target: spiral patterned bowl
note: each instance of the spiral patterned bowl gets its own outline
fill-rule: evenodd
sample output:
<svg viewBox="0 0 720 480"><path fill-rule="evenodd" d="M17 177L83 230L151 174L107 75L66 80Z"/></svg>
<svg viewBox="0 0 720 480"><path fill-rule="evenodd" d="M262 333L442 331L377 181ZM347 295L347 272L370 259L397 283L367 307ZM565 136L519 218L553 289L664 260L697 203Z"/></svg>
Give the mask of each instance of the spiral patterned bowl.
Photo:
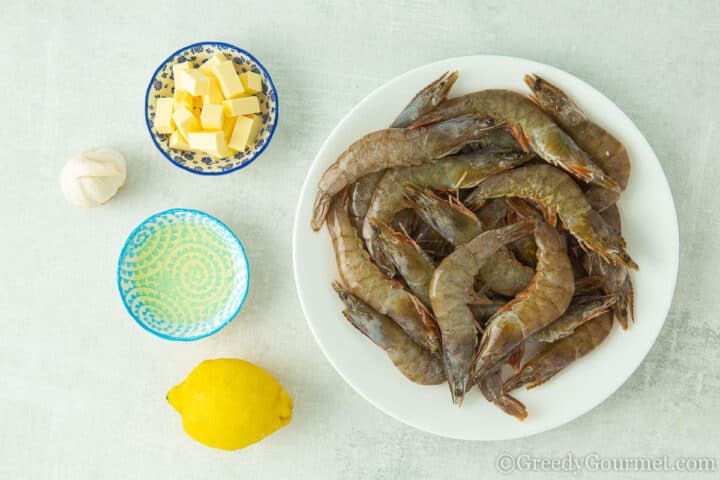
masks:
<svg viewBox="0 0 720 480"><path fill-rule="evenodd" d="M203 212L187 209L172 209L155 214L144 221L130 233L119 257L117 275L118 286L122 300L129 314L145 329L158 336L169 340L188 341L206 337L220 330L238 314L247 296L249 284L249 264L242 244L229 228L217 219Z"/></svg>
<svg viewBox="0 0 720 480"><path fill-rule="evenodd" d="M272 139L278 120L278 96L271 77L263 65L250 53L233 45L221 42L200 42L179 49L163 61L151 77L146 93L145 106L145 116L147 128L156 147L169 161L178 167L196 174L207 175L223 175L241 169L251 164L266 148ZM260 102L262 124L252 145L231 157L214 159L202 152L189 152L170 149L168 145L169 135L158 133L154 127L155 105L157 98L171 96L174 92L174 84L171 66L179 62L189 62L196 68L217 53L222 53L229 59L233 60L238 73L252 71L262 76L263 91L256 94Z"/></svg>

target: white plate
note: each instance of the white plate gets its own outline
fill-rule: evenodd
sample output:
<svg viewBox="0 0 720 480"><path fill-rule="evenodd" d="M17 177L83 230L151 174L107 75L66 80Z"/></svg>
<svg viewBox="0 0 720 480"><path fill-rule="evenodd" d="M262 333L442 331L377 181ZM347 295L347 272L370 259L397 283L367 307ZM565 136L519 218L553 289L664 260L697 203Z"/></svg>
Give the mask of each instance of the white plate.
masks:
<svg viewBox="0 0 720 480"><path fill-rule="evenodd" d="M377 89L352 109L333 131L319 151L309 171L302 190L294 224L293 257L297 290L306 319L319 345L332 365L351 386L376 407L395 418L419 429L443 436L472 440L495 440L523 437L554 428L578 417L602 402L624 383L640 364L653 344L663 324L671 303L677 274L679 245L676 214L670 190L661 166L648 143L634 124L617 106L595 89L577 78L553 67L522 59L494 56L474 56L450 59L421 67L398 77ZM632 173L629 184L619 203L629 252L641 268L632 277L636 294L636 320L625 333L616 325L607 340L597 349L575 363L545 385L529 391L515 391L517 398L526 404L530 416L522 423L484 400L476 389L469 393L460 409L452 405L447 385L428 387L416 385L405 379L394 367L384 353L347 322L341 315L342 306L331 287L331 281L338 277L331 243L326 228L315 234L310 227L312 205L319 177L346 147L366 133L386 127L419 89L446 71L458 68L460 75L451 96L489 88L505 88L527 93L522 76L527 73L537 73L565 90L593 120L607 129L625 144L632 162Z"/></svg>

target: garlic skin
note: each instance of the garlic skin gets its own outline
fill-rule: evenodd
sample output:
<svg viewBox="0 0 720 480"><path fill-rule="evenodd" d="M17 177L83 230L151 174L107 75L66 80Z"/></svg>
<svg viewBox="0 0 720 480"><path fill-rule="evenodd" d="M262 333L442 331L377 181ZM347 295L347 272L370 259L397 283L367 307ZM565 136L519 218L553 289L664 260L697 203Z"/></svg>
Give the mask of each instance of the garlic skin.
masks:
<svg viewBox="0 0 720 480"><path fill-rule="evenodd" d="M81 207L99 207L111 199L123 185L126 180L126 162L124 156L115 150L104 148L92 148L81 153L67 162L60 174L60 180L61 188L68 202Z"/></svg>

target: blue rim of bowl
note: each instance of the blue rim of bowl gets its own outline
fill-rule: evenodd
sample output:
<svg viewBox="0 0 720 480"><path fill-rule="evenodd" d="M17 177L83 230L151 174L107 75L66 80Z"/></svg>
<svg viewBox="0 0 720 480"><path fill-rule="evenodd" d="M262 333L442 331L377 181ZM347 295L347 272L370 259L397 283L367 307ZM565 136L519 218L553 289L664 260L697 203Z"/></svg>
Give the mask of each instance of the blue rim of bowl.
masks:
<svg viewBox="0 0 720 480"><path fill-rule="evenodd" d="M243 49L234 45L225 42L211 41L205 41L188 45L179 49L172 53L164 60L160 63L153 73L145 93L145 111L144 113L146 126L151 139L158 150L170 163L179 168L194 174L208 176L215 176L224 175L241 170L253 163L265 150L270 143L274 135L277 125L279 117L279 96L271 76L268 71L264 66L255 56ZM225 171L213 172L203 172L192 169L176 163L164 149L160 146L152 133L148 111L148 100L151 88L161 68L174 57L180 53L195 47L204 46L217 46L234 50L250 58L266 76L275 95L275 118L273 123L269 128L269 136L263 146L248 160L242 163L241 165Z"/></svg>
<svg viewBox="0 0 720 480"><path fill-rule="evenodd" d="M156 336L166 340L187 342L201 339L213 335L229 324L240 312L247 298L249 292L251 273L250 264L244 246L235 233L224 223L215 217L199 210L183 208L173 208L156 213L150 216L145 219L131 231L124 243L118 259L116 274L116 283L124 306L127 312L135 321L139 325L145 330ZM132 311L127 303L122 291L120 270L123 259L129 246L130 241L140 229L143 226L148 222L160 216L177 212L186 212L205 217L216 223L228 232L231 237L237 242L245 262L247 274L247 281L245 290L238 306L235 312L222 322L219 326L207 333L193 337L173 337L153 330L138 319Z"/></svg>

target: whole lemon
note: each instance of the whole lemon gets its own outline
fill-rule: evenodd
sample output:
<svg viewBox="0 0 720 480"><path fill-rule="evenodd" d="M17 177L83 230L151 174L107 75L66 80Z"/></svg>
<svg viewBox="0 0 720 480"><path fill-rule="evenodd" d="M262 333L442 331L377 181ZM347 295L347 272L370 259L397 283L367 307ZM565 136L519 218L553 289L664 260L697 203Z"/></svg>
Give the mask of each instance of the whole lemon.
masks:
<svg viewBox="0 0 720 480"><path fill-rule="evenodd" d="M237 450L257 442L290 422L292 415L293 401L274 377L261 368L249 362L238 359L215 359L203 361L187 377L184 382L172 388L167 395L167 400L182 417L184 431L191 437L206 446L227 450Z"/></svg>

